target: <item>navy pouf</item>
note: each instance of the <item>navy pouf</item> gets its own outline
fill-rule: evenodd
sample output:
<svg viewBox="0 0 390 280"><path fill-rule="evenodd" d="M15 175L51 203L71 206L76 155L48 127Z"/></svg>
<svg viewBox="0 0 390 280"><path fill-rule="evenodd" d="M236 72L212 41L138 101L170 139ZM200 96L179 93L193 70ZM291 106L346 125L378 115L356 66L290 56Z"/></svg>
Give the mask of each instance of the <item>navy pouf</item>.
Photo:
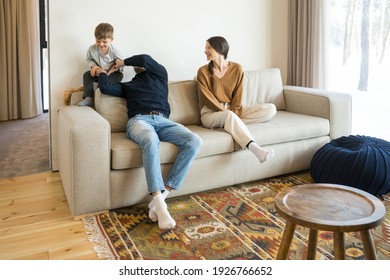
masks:
<svg viewBox="0 0 390 280"><path fill-rule="evenodd" d="M390 193L390 142L374 137L355 135L351 135L335 139L321 147L314 155L310 167L311 176L316 183L328 183L339 184L358 188L374 195L380 195Z"/></svg>

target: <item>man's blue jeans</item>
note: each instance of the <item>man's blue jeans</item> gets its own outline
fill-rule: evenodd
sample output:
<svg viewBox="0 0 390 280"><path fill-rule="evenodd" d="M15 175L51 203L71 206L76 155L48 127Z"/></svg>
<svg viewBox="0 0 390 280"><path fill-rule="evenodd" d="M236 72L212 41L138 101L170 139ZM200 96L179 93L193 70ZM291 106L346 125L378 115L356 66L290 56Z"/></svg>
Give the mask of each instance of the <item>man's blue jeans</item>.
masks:
<svg viewBox="0 0 390 280"><path fill-rule="evenodd" d="M149 193L165 190L165 185L177 190L180 188L191 165L202 144L202 140L199 136L180 124L174 122L162 116L154 115L137 115L128 120L126 132L128 137L141 146L143 161L148 188ZM159 153L160 141L172 143L178 146L179 150L177 157L169 173L165 183L164 183L161 170Z"/></svg>

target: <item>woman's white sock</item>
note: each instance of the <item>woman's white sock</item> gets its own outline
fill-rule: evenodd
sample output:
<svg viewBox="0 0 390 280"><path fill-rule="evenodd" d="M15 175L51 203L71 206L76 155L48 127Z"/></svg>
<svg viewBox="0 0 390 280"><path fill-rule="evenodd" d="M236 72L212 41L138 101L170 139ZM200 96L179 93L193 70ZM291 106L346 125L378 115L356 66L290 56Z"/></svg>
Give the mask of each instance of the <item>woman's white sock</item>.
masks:
<svg viewBox="0 0 390 280"><path fill-rule="evenodd" d="M275 154L275 153L274 149L271 148L268 150L261 147L254 142L251 142L248 146L248 148L258 159L261 163L273 158Z"/></svg>
<svg viewBox="0 0 390 280"><path fill-rule="evenodd" d="M153 222L157 222L158 221L158 217L156 211L155 204L153 199L148 205L149 211L149 217ZM167 190L165 190L162 194L164 201L169 194L169 191Z"/></svg>
<svg viewBox="0 0 390 280"><path fill-rule="evenodd" d="M153 198L154 205L157 216L158 222L160 229L170 229L175 227L176 223L174 219L173 219L168 211L167 205L161 193L156 195Z"/></svg>

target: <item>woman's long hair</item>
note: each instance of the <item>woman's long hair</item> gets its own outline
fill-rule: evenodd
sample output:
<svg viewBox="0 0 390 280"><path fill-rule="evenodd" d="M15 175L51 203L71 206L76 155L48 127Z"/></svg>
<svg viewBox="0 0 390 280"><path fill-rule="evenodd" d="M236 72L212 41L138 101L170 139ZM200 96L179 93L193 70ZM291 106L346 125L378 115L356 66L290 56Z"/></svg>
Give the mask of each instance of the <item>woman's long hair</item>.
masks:
<svg viewBox="0 0 390 280"><path fill-rule="evenodd" d="M229 50L229 45L226 39L220 36L212 36L214 37L210 37L207 41L214 50L218 53L224 56L225 59L227 59ZM208 68L211 75L212 76L214 75L213 66L213 61L210 61L208 65Z"/></svg>

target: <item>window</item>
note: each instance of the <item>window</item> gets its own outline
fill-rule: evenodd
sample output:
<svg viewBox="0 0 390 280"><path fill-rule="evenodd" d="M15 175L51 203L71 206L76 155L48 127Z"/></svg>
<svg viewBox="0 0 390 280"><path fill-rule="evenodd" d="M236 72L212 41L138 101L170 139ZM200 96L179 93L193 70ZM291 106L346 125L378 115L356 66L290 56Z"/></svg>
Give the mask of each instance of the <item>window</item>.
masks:
<svg viewBox="0 0 390 280"><path fill-rule="evenodd" d="M353 114L352 133L373 136L390 141L390 84L389 80L390 66L390 0L330 0L330 51L329 84L330 90L347 92L352 94L353 100Z"/></svg>

